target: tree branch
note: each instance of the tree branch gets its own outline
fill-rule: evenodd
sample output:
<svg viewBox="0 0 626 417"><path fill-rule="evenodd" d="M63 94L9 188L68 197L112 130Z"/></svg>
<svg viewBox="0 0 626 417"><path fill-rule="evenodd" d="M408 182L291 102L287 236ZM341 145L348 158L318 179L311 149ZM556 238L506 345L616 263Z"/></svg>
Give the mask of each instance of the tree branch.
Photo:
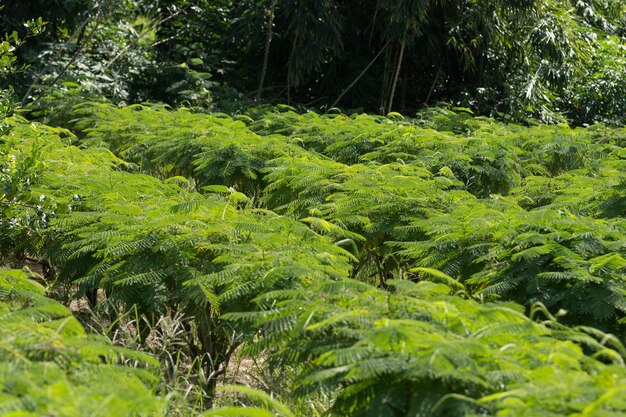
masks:
<svg viewBox="0 0 626 417"><path fill-rule="evenodd" d="M60 48L48 61L47 65L43 69L37 73L29 87L26 92L21 99L22 105L25 105L28 98L34 87L41 79L45 73L49 70L53 63L59 59L64 48ZM89 15L74 32L71 36L65 43L64 47L69 46L74 40L79 38L79 35L85 28L92 19Z"/></svg>
<svg viewBox="0 0 626 417"><path fill-rule="evenodd" d="M361 72L352 82L352 83L345 88L339 96L333 103L329 108L334 108L343 97L362 77L369 69L379 57L384 50L386 49L390 42L389 39L376 55Z"/></svg>
<svg viewBox="0 0 626 417"><path fill-rule="evenodd" d="M143 31L145 32L139 35L134 41L125 46L111 61L100 70L100 73L103 73L122 57L123 55L127 53L130 48L138 43L138 41L145 37L151 31ZM166 17L155 23L154 28L156 30L164 23L172 19L181 13L184 9L183 7L176 12ZM153 44L153 46L157 46L158 42Z"/></svg>

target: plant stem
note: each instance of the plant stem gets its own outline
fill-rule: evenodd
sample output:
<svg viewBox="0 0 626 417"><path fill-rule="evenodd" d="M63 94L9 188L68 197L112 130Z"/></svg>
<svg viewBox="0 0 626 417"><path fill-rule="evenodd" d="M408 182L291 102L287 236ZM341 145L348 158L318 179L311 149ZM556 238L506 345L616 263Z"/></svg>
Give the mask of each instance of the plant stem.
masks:
<svg viewBox="0 0 626 417"><path fill-rule="evenodd" d="M270 7L268 12L269 16L267 27L265 48L262 69L258 88L255 97L255 101L259 102L264 85L268 64L269 57L270 47L272 41L273 33L273 25L275 8L278 0L272 0Z"/></svg>
<svg viewBox="0 0 626 417"><path fill-rule="evenodd" d="M394 77L391 90L390 97L387 110L387 113L390 113L393 105L394 97L400 72L404 51L406 44L406 33L405 31L401 44L400 50L396 67L396 71Z"/></svg>

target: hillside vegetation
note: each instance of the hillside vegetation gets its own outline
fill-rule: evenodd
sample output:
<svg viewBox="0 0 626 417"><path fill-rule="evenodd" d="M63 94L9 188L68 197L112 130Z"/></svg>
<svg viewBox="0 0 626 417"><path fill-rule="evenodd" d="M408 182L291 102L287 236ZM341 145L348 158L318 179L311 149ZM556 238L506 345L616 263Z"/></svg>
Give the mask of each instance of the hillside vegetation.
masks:
<svg viewBox="0 0 626 417"><path fill-rule="evenodd" d="M136 415L123 401L131 392L114 379L160 371L131 381L149 407L140 406L145 415L190 415L215 404L215 390L244 356L259 357L270 381L255 385L285 402L277 405L254 392L262 408L227 408L209 415L272 413L283 416L289 406L295 415L450 416L495 415L616 416L626 412L621 393L626 387L624 334L626 311L625 130L558 126L521 127L469 116L465 110L433 109L417 117L298 113L287 107L258 108L234 117L145 104L125 107L86 102L70 110L65 128L55 128L14 117L6 120L2 142L2 254L5 265L39 264L50 293L61 300L81 300L83 320L97 331L134 350L122 350L88 339L66 309L42 297L42 289L9 269L5 273L6 332L28 319L39 324L4 340L3 363L31 375L38 365L70 373L63 388L76 408L57 408L45 379L29 378L28 400L15 401L10 382L3 383L3 409L37 413L43 402L61 415L94 415L71 394L76 377L87 402L104 389L126 414L110 406L111 415ZM244 397L219 395L219 404ZM98 376L115 369L115 378Z"/></svg>
<svg viewBox="0 0 626 417"><path fill-rule="evenodd" d="M19 0L0 5L0 416L91 417L626 417L626 0L376 0Z"/></svg>

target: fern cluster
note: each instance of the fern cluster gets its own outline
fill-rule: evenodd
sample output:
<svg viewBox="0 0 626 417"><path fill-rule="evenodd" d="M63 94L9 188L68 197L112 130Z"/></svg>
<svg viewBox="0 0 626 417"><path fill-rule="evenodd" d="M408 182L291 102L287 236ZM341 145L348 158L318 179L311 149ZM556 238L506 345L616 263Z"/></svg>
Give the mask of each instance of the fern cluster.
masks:
<svg viewBox="0 0 626 417"><path fill-rule="evenodd" d="M229 314L231 320L255 323L263 329L264 339L249 350L253 355L264 349L273 350L274 366L304 364L297 379L296 395L309 395L324 390L337 394L328 414L344 416L434 416L515 415L625 415L624 405L619 394L626 386L626 370L623 366L624 347L614 338L598 333L591 335L580 329L569 329L555 322L552 316L542 323L532 322L516 304L483 304L449 295L450 287L426 282L391 281L394 291L384 291L357 281L346 280L332 283L321 282L306 292L284 291L266 294L257 300L267 308L263 313Z"/></svg>
<svg viewBox="0 0 626 417"><path fill-rule="evenodd" d="M18 117L7 121L12 127L0 142L3 190L0 200L1 255L4 263L40 262L56 293L74 299L86 296L92 308L108 317L113 327L129 313L137 315L136 333L144 348L157 321L173 311L182 318L188 336L184 355L201 362L206 405L242 342L248 355L266 356L269 365L296 375L293 398L302 399L325 393L329 415L449 415L620 415L626 411L618 395L626 384L625 350L619 340L625 333L621 323L626 316L626 228L625 131L597 126L581 130L562 126L515 126L469 115L465 110L430 109L416 117L297 113L288 107L252 109L247 115L202 114L150 104L120 107L102 103L84 103L74 108L68 130L30 123ZM260 401L280 416L290 412L275 403ZM272 411L250 408L248 415L269 415ZM244 411L236 407L220 411L226 415Z"/></svg>
<svg viewBox="0 0 626 417"><path fill-rule="evenodd" d="M88 335L66 307L44 296L44 287L27 278L23 271L0 269L0 414L10 416L36 416L49 415L73 417L78 416L162 416L164 402L155 395L150 387L156 385L159 363L147 355L113 346L106 338Z"/></svg>
<svg viewBox="0 0 626 417"><path fill-rule="evenodd" d="M45 169L29 187L31 192L50 201L50 219L45 228L38 229L41 238L22 250L31 256L37 255L54 266L58 273L57 282L79 290L74 296L89 295L99 288L105 289L108 309L135 310L152 324L172 306L195 320L195 342L188 348L204 361L211 386L220 375L237 345L245 338L242 332L221 321L221 313L249 309L251 299L263 292L280 288L303 285L314 279L340 277L348 274L350 254L308 228L305 224L263 209L247 208L248 198L223 186L212 186L207 196L183 189L173 181L165 183L151 176L123 171L125 163L103 148L95 147L83 150L67 144L53 131L38 136L30 134L32 128L19 123L12 132L22 141L10 144L9 152L19 154L22 149L30 149L33 141L41 141L39 159ZM35 209L25 204L12 207L25 215Z"/></svg>

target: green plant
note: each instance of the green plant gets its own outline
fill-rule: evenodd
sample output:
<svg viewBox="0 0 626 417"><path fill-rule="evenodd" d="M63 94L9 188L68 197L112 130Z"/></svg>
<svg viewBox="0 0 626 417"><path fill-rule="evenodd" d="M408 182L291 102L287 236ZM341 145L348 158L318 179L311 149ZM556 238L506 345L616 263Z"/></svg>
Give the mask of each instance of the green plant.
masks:
<svg viewBox="0 0 626 417"><path fill-rule="evenodd" d="M274 289L296 287L320 277L335 278L345 276L350 268L350 255L330 240L317 234L300 222L262 209L249 208L247 196L218 185L209 187L210 195L204 196L177 186L180 178L164 183L149 175L124 172L117 168L127 165L104 148L81 149L67 144L57 130L44 128L41 136L34 134L30 126L17 122L13 134L21 140L6 143L7 150L17 155L39 141L46 142L36 160L41 168L38 176L31 179L29 192L46 196L54 210L54 217L40 232L39 239L22 249L23 253L51 264L59 271L57 282L77 296L88 295L94 304L99 301L93 296L98 288L105 289L106 297L100 302L121 313L134 311L148 323L136 322L141 343L145 344L150 331L164 314L174 308L194 323L189 326L193 336L188 341L187 354L199 363L203 373L200 383L209 402L218 376L223 373L230 357L240 342L254 334L232 327L221 319L222 313L255 307L249 301L260 293ZM32 208L19 206L25 214ZM113 314L110 319L115 322L118 318Z"/></svg>
<svg viewBox="0 0 626 417"><path fill-rule="evenodd" d="M611 397L612 389L601 381L613 372L612 381L620 387L624 384L623 358L624 348L616 338L598 333L587 334L584 329L568 329L551 316L539 324L524 316L519 305L480 303L449 295L451 288L439 284L398 281L389 282L395 291L384 291L363 283L345 280L337 282L320 282L305 290L272 292L257 298L265 312L229 314L231 320L257 323L263 330L263 335L248 351L254 355L263 350L271 351L273 367L300 364L300 373L294 382L294 396L302 396L321 391L328 392L335 398L328 412L332 415L369 416L379 415L402 416L439 416L498 415L499 409L518 409L518 404L526 404L541 415L563 415L570 410L602 410L619 414L624 412L623 403L616 397ZM536 379L540 375L544 376L541 382L552 390L543 394L537 389ZM516 404L507 405L506 398L517 398ZM592 393L588 391L584 384L596 384ZM614 363L606 365L592 357ZM573 385L563 384L564 380L575 381ZM538 306L537 320L541 315L542 307ZM583 344L587 353L577 343Z"/></svg>
<svg viewBox="0 0 626 417"><path fill-rule="evenodd" d="M66 417L99 415L104 416L162 416L163 401L151 391L158 377L158 362L144 354L114 346L105 338L88 335L69 310L59 303L44 296L44 288L39 284L27 278L27 274L21 271L1 269L0 277L0 413L7 415L35 416L52 414Z"/></svg>
<svg viewBox="0 0 626 417"><path fill-rule="evenodd" d="M61 115L79 135L15 117L4 120L12 128L0 141L3 185L0 248L5 263L41 266L54 296L86 306L81 315L89 326L129 349L148 352L158 359L163 373L157 385L169 414L182 416L206 411L208 415L330 415L531 415L619 415L625 410L617 395L624 384L623 320L626 310L622 277L626 267L624 216L624 130L598 126L574 129L563 125L522 127L471 115L466 108L429 109L414 120L394 113L387 116L299 113L289 106L260 107L236 116L148 104L121 107L89 101ZM261 370L255 386L287 406L219 394L220 381L232 374L233 358L254 355Z"/></svg>

